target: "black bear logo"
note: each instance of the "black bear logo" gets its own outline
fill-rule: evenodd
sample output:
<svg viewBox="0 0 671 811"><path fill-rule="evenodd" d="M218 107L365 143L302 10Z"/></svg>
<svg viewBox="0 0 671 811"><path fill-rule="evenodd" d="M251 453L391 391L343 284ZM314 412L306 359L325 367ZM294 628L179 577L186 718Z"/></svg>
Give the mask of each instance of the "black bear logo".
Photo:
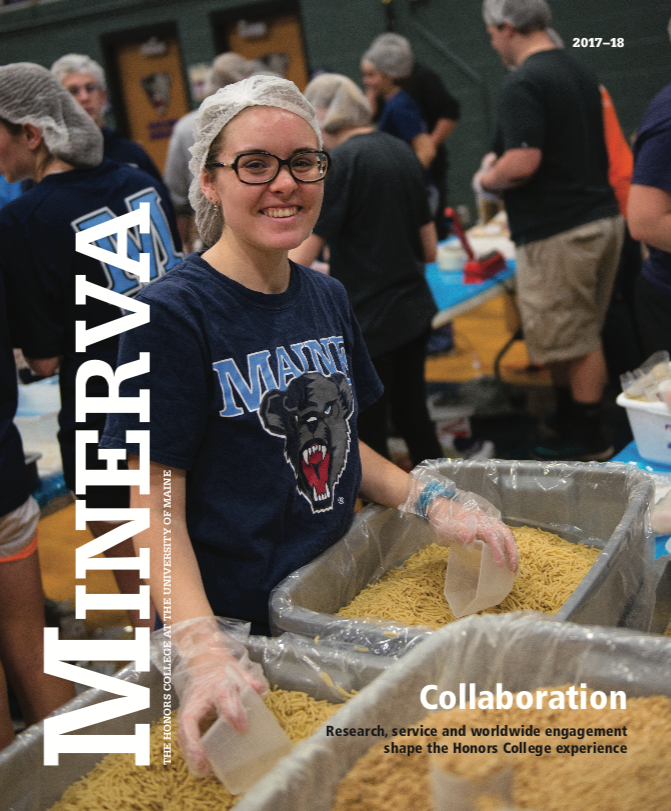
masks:
<svg viewBox="0 0 671 811"><path fill-rule="evenodd" d="M335 487L345 467L350 441L350 429L348 420L353 411L353 396L344 374L336 373L328 377L318 373L310 372L292 380L285 391L269 390L264 394L258 413L267 432L285 438L285 457L295 472L299 491L309 501L313 512L332 510Z"/></svg>

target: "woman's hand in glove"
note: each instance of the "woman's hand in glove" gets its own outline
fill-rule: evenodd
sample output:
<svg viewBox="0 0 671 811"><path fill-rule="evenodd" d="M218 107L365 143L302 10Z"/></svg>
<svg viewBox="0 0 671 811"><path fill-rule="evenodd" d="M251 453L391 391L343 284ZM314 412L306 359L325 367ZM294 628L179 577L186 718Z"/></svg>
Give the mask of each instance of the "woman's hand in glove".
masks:
<svg viewBox="0 0 671 811"><path fill-rule="evenodd" d="M481 540L490 547L495 563L500 566L507 565L511 571L517 572L519 564L519 553L514 536L510 528L497 519L487 515L473 500L463 504L456 500L439 496L428 507L427 518L440 535L445 537L446 542L455 541L471 549L475 540Z"/></svg>
<svg viewBox="0 0 671 811"><path fill-rule="evenodd" d="M261 695L268 690L268 684L259 665L250 661L244 645L219 629L216 617L201 617L173 625L172 630L174 656L172 669L173 683L180 699L177 739L190 771L197 776L204 776L212 770L201 745L202 725L223 715L235 730L245 732L247 722L240 694L249 686Z"/></svg>
<svg viewBox="0 0 671 811"><path fill-rule="evenodd" d="M500 512L487 500L473 493L457 489L455 483L429 468L419 466L410 473L406 502L399 509L426 518L438 533L437 543L458 542L470 550L476 540L481 540L490 547L495 562L500 566L507 565L511 571L516 572L519 564L519 554L513 533L500 519Z"/></svg>

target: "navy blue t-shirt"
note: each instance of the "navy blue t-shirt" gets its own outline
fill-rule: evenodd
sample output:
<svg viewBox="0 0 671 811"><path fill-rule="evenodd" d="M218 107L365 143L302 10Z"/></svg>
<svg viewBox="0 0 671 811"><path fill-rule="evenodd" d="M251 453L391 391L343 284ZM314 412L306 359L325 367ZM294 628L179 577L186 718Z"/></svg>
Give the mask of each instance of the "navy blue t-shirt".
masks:
<svg viewBox="0 0 671 811"><path fill-rule="evenodd" d="M7 320L5 293L2 275L0 275L0 518L23 504L30 493L26 471L21 437L13 421L16 411L18 398L16 369Z"/></svg>
<svg viewBox="0 0 671 811"><path fill-rule="evenodd" d="M141 145L129 139L122 137L117 131L107 127L102 127L104 147L104 157L119 163L126 164L141 169L156 179L162 182L161 175L153 161Z"/></svg>
<svg viewBox="0 0 671 811"><path fill-rule="evenodd" d="M418 135L427 132L427 127L422 117L420 109L416 101L406 92L402 90L385 101L384 107L378 122L378 129L409 142Z"/></svg>
<svg viewBox="0 0 671 811"><path fill-rule="evenodd" d="M671 82L653 99L646 112L638 132L634 147L635 164L632 183L658 188L671 193ZM649 247L649 255L643 265L642 272L645 278L667 295L671 297L671 254L653 247Z"/></svg>
<svg viewBox="0 0 671 811"><path fill-rule="evenodd" d="M100 359L116 367L118 336L89 345L86 352L75 353L75 321L84 320L88 329L120 317L124 312L116 306L88 296L84 305L75 305L75 275L85 275L88 282L127 296L134 296L144 285L115 266L76 252L76 233L137 209L143 201L150 204L151 225L150 234L136 234L128 240L129 257L136 259L140 250L151 254L151 280L158 278L182 260L181 246L173 217L162 203L170 198L164 186L140 170L105 159L96 169L71 171L48 175L30 190L0 210L0 269L6 282L10 328L14 347L20 347L28 358L47 358L62 356L60 372L61 408L59 437L66 483L72 490L74 485L75 379L78 368L87 360ZM106 396L108 387L102 378L92 378L87 387L90 396ZM78 428L102 430L106 416L91 414L86 422L77 424ZM109 237L96 242L99 247L115 253L116 248Z"/></svg>
<svg viewBox="0 0 671 811"><path fill-rule="evenodd" d="M138 451L124 439L126 429L150 429L151 461L186 470L186 521L208 598L215 614L253 621L257 630L268 626L268 594L286 575L313 559L349 529L361 476L356 426L358 413L380 397L382 387L373 368L343 287L334 279L293 263L288 290L275 296L252 291L214 269L196 253L144 291L137 298L150 304L150 322L121 336L119 364L138 359L138 352L150 352L151 373L126 380L121 389L123 396L134 396L138 389L151 389L151 422L140 423L133 414L110 415L101 446Z"/></svg>

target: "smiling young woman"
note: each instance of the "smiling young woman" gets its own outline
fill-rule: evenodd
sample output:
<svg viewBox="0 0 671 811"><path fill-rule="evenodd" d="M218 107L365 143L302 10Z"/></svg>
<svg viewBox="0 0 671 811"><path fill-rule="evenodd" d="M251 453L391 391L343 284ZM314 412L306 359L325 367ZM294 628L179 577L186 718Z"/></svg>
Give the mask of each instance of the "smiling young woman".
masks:
<svg viewBox="0 0 671 811"><path fill-rule="evenodd" d="M220 240L202 255L212 266L253 290L269 293L281 293L288 287L290 271L287 251L303 241L311 231L318 217L323 197L323 178L326 174L327 163L323 172L306 182L299 171L290 164L277 167L277 160L293 159L294 164L298 156L320 154L317 136L312 127L296 114L280 108L252 107L240 112L226 128L224 137L210 149L206 165L201 174L201 189L210 204L220 206L225 225ZM269 181L256 183L254 173L264 169L270 158L278 173ZM239 164L242 157L246 157L244 165ZM256 163L251 162L256 154Z"/></svg>
<svg viewBox="0 0 671 811"><path fill-rule="evenodd" d="M171 626L171 638L178 657L171 670L180 696L180 743L195 774L210 770L200 744L198 722L210 711L225 715L238 730L246 724L238 693L245 682L261 692L265 682L228 635L217 628L216 615L249 620L255 633L269 633L268 602L271 590L290 573L310 561L348 532L357 495L394 508L405 501L409 476L357 440L357 414L379 398L382 390L341 283L288 260L288 251L305 240L318 218L329 163L314 111L292 83L276 77L255 76L222 89L204 101L195 122L190 198L207 251L189 256L139 296L152 307L150 322L123 335L119 363L135 360L139 351L151 351L151 373L125 380L121 395L136 397L139 389L151 388L151 493L133 496L132 506L150 508L151 525L137 541L151 550L150 587L160 614ZM137 449L126 441L126 430L140 427L132 415L113 415L107 424L102 447ZM170 481L172 497L168 534L172 574L171 599L163 601L165 540L163 488ZM129 466L138 468L139 458L130 456Z"/></svg>

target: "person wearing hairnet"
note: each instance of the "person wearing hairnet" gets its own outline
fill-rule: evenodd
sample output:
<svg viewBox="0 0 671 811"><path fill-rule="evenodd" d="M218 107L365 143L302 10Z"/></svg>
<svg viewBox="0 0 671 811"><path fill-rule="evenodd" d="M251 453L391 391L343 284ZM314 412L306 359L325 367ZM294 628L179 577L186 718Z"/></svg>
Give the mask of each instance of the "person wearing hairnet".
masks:
<svg viewBox="0 0 671 811"><path fill-rule="evenodd" d="M101 66L87 55L71 53L61 57L52 64L51 71L54 75L89 115L100 129L103 136L103 153L106 158L140 168L158 180L162 179L159 172L151 158L140 144L119 135L117 131L105 126L105 111L107 104L107 95L105 74Z"/></svg>
<svg viewBox="0 0 671 811"><path fill-rule="evenodd" d="M176 215L181 237L186 247L192 240L193 211L188 200L189 189L193 176L188 168L191 159L190 148L194 145L193 129L194 121L198 111L194 110L179 119L174 128L170 139L164 173L164 181L169 191ZM216 57L206 77L205 90L206 96L212 95L218 89L241 80L251 74L254 68L253 63L233 52L227 52Z"/></svg>
<svg viewBox="0 0 671 811"><path fill-rule="evenodd" d="M181 261L180 243L170 212L162 208L167 192L162 185L143 171L103 158L103 137L97 125L47 69L27 62L0 66L0 170L10 182L30 178L35 186L0 210L0 269L7 289L8 311L13 346L21 348L35 374L51 376L59 369L61 401L59 441L66 485L75 492L75 429L103 432L105 414L88 412L84 421L75 419L76 380L80 367L89 360L103 361L116 368L118 337L89 343L84 352L75 350L75 321L85 321L87 329L119 319L120 307L90 295L82 305L75 300L75 278L80 275L97 288L131 298L143 285L112 263L107 264L75 250L75 234L135 210L142 202L150 205L150 234L132 235L129 241L130 255L141 250L151 255L150 278L156 278ZM88 508L121 508L129 506L128 487L86 487L85 496ZM139 585L138 571L116 570L117 583L123 593L137 593ZM107 397L108 387L104 377L95 376L88 380L86 391L90 397ZM125 541L108 550L107 555L127 557L133 554L132 542ZM104 467L91 443L87 445L87 468ZM88 524L96 538L110 530L110 522L96 521ZM117 252L109 237L98 240L98 247ZM130 611L133 624L148 625L150 620Z"/></svg>
<svg viewBox="0 0 671 811"><path fill-rule="evenodd" d="M393 507L405 502L410 488L408 475L357 440L357 416L377 399L382 391L341 283L288 260L288 251L304 241L318 218L329 164L314 111L293 83L281 78L257 75L222 89L203 102L195 122L190 198L206 251L194 254L139 295L151 308L151 321L122 336L119 361L137 357L137 350L151 351L151 373L123 381L122 397L148 387L152 391L150 494L133 494L132 505L150 508L151 523L141 542L152 550L150 584L176 652L171 669L180 698L180 745L192 770L202 775L209 770L199 739L198 722L210 711L225 715L237 730L246 728L239 694L246 684L261 692L265 682L228 635L218 628L216 615L251 621L254 633L269 633L269 593L288 574L308 562L348 532L357 495ZM433 490L412 493L411 504L425 515L450 515L457 537L468 531L458 516L475 512L444 496L447 487L436 481ZM479 533L488 538L501 565L517 566L513 534L483 513L476 520ZM171 603L163 605L163 485L171 482L170 549L172 564ZM133 415L117 414L109 418L101 446L138 452L126 439L126 430L137 425ZM138 468L139 458L129 454L129 467Z"/></svg>
<svg viewBox="0 0 671 811"><path fill-rule="evenodd" d="M380 35L374 40L373 44L401 52L410 57L412 69L407 78L403 80L403 89L417 104L428 129L428 133L436 149L436 154L429 167L429 173L433 183L438 191L438 206L434 219L439 240L446 239L449 229L444 214L448 201L448 175L449 163L446 142L455 130L460 118L460 104L450 93L437 73L414 58L409 40L401 35L389 32ZM382 97L371 94L375 98L369 98L373 108L373 121L378 119L386 103Z"/></svg>
<svg viewBox="0 0 671 811"><path fill-rule="evenodd" d="M387 38L378 37L364 54L361 61L361 68L364 84L371 95L384 97L384 107L377 123L378 129L400 138L410 144L423 167L427 169L436 156L436 146L428 133L427 125L416 102L402 87L413 70L413 58L411 50L395 40L391 41Z"/></svg>
<svg viewBox="0 0 671 811"><path fill-rule="evenodd" d="M436 231L428 207L422 170L407 143L371 127L371 109L363 93L348 77L325 73L313 79L305 90L306 99L315 107L326 147L332 151L334 167L325 183L325 196L319 221L305 243L289 255L296 261L309 266L328 242L331 274L344 284L371 357L385 390L382 397L359 416L358 429L360 438L387 459L387 412L390 406L394 425L407 443L413 465L443 455L426 407L424 372L426 345L436 307L424 273L424 262L436 261Z"/></svg>

